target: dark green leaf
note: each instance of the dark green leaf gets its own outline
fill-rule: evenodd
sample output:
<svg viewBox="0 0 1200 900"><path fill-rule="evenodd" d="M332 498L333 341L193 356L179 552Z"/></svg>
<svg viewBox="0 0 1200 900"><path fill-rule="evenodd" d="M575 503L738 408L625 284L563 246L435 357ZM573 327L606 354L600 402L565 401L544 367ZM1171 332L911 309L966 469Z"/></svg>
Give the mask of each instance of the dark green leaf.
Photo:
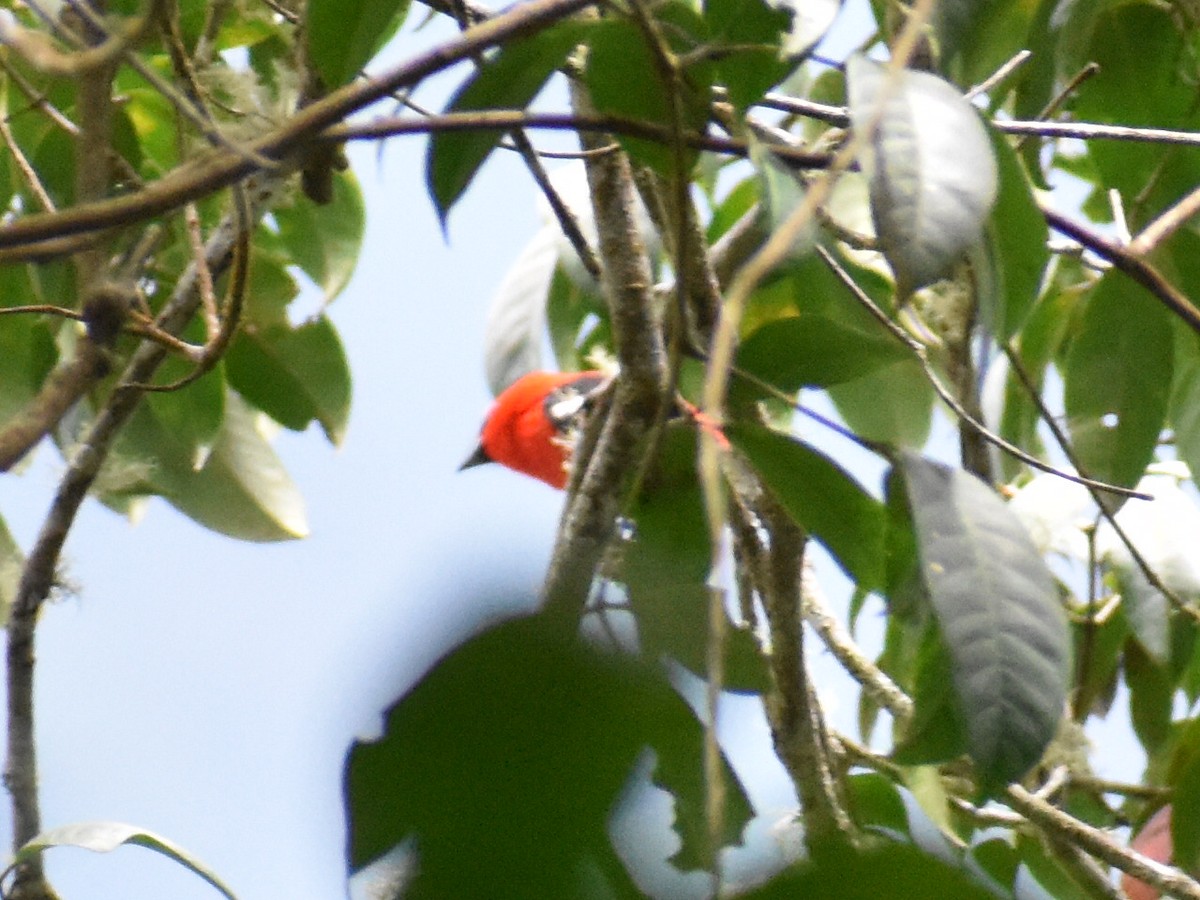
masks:
<svg viewBox="0 0 1200 900"><path fill-rule="evenodd" d="M444 657L422 681L389 709L383 738L355 745L348 756L344 783L349 825L349 864L356 870L411 836L417 837L421 859L413 896L468 897L484 892L498 898L580 896L578 878L584 863L613 857L605 829L609 814L643 746L655 747L661 764L672 771L684 761L684 743L690 743L693 762L699 760L701 728L654 667L642 667L628 657L593 652L564 630L538 618L506 622L474 638Z"/></svg>
<svg viewBox="0 0 1200 900"><path fill-rule="evenodd" d="M877 773L851 775L847 780L851 813L860 828L873 830L896 837L909 837L909 826L907 809L898 788L892 781Z"/></svg>
<svg viewBox="0 0 1200 900"><path fill-rule="evenodd" d="M523 110L534 99L554 72L562 66L568 54L586 34L586 23L564 22L546 29L531 37L510 42L484 63L454 96L447 107L446 112L473 112L494 109ZM430 141L426 163L426 175L428 188L443 224L451 208L463 194L484 162L503 137L503 131L490 129L435 132Z"/></svg>
<svg viewBox="0 0 1200 900"><path fill-rule="evenodd" d="M944 277L978 244L997 192L997 167L987 132L974 109L952 86L929 73L905 70L890 76L882 66L856 55L847 62L849 106L855 129L864 129L876 121L866 165L870 176L871 208L880 244L895 274L901 296Z"/></svg>
<svg viewBox="0 0 1200 900"><path fill-rule="evenodd" d="M331 443L340 444L348 419L351 397L351 375L341 342L331 321L323 315L294 328L288 325L263 328L249 327L242 330L226 357L226 369L230 383L247 400L288 428L301 430L318 420Z"/></svg>
<svg viewBox="0 0 1200 900"><path fill-rule="evenodd" d="M1037 761L1055 732L1064 710L1069 676L1069 643L1065 617L1052 577L1021 522L990 488L973 475L906 453L901 463L916 529L922 572L953 668L953 682L967 726L968 748L984 791L991 793L1021 776Z"/></svg>
<svg viewBox="0 0 1200 900"><path fill-rule="evenodd" d="M992 879L996 887L1003 891L1011 891L1014 886L1021 861L1015 848L1004 838L997 837L985 840L970 847L969 856L976 865Z"/></svg>
<svg viewBox="0 0 1200 900"><path fill-rule="evenodd" d="M656 470L630 513L636 528L635 536L622 552L620 576L626 584L642 647L650 655L666 654L702 677L707 664L710 547L701 493L695 472L695 432L688 426L672 425L665 431ZM754 636L742 628L730 628L726 648L725 689L743 691L763 691L767 685L766 665Z"/></svg>
<svg viewBox="0 0 1200 900"><path fill-rule="evenodd" d="M1167 738L1170 732L1172 708L1175 687L1165 667L1155 663L1136 642L1126 642L1124 658L1125 681L1130 691L1130 713L1135 732L1149 755L1155 753Z"/></svg>
<svg viewBox="0 0 1200 900"><path fill-rule="evenodd" d="M1170 318L1164 307L1115 271L1104 277L1089 298L1067 357L1064 379L1064 397L1069 429L1081 469L1095 479L1126 486L1136 485L1152 458L1165 421L1173 370L1173 336Z"/></svg>
<svg viewBox="0 0 1200 900"><path fill-rule="evenodd" d="M221 882L217 875L194 856L168 839L139 827L111 821L93 821L62 826L43 832L22 846L13 858L13 864L29 861L49 848L65 846L77 847L100 853L107 853L126 845L141 846L163 855L193 872L230 900L236 900L231 890Z"/></svg>
<svg viewBox="0 0 1200 900"><path fill-rule="evenodd" d="M350 81L375 55L402 24L408 9L409 0L308 0L305 34L307 39L309 56L327 88L336 88Z"/></svg>
<svg viewBox="0 0 1200 900"><path fill-rule="evenodd" d="M735 447L742 452L792 518L826 547L862 589L875 589L883 586L884 566L884 507L832 460L805 444L763 426L741 423L726 426L726 434Z"/></svg>
<svg viewBox="0 0 1200 900"><path fill-rule="evenodd" d="M1017 833L1017 847L1021 860L1038 884L1056 900L1091 900L1091 895L1077 884L1053 856L1049 854L1040 840Z"/></svg>
<svg viewBox="0 0 1200 900"><path fill-rule="evenodd" d="M817 864L797 871L789 870L766 885L743 895L748 900L869 900L949 900L995 900L995 896L964 871L909 844L886 842L861 853L849 850L835 854Z"/></svg>
<svg viewBox="0 0 1200 900"><path fill-rule="evenodd" d="M298 194L291 205L277 206L272 209L282 247L290 256L290 260L309 276L323 292L325 304L332 301L348 283L357 263L365 227L365 204L357 179L349 171L333 173L333 202L319 205Z"/></svg>
<svg viewBox="0 0 1200 900"><path fill-rule="evenodd" d="M955 687L954 668L951 658L935 628L927 627L921 643L917 664L916 685L913 693L914 715L907 731L899 741L892 755L895 762L904 765L920 765L951 760L967 751L966 722Z"/></svg>
<svg viewBox="0 0 1200 900"><path fill-rule="evenodd" d="M994 300L991 311L991 331L999 341L1007 340L1019 330L1026 320L1038 296L1045 268L1049 261L1047 224L1035 201L1023 168L1003 135L988 130L998 167L999 187L995 206L987 222L985 247L990 265Z"/></svg>
<svg viewBox="0 0 1200 900"><path fill-rule="evenodd" d="M933 24L940 53L940 68L961 85L967 86L984 80L1025 46L1033 10L1031 3L1018 0L946 0L936 5Z"/></svg>
<svg viewBox="0 0 1200 900"><path fill-rule="evenodd" d="M642 121L665 129L667 135L689 131L703 131L708 120L713 76L713 63L700 59L682 71L675 83L670 83L639 27L628 21L604 21L591 33L585 78L592 101L601 113ZM666 178L679 169L686 175L695 163L697 152L681 143L618 136L618 140L635 159L650 166ZM696 49L702 39L704 24L683 4L675 3L659 8L658 15L671 18L663 32L673 37L674 51L685 52Z"/></svg>
<svg viewBox="0 0 1200 900"><path fill-rule="evenodd" d="M896 340L881 330L866 332L820 315L801 315L776 319L765 324L743 341L738 350L736 361L738 368L755 375L787 393L793 393L803 387L825 387L846 382L878 371L891 364L911 358L911 353ZM738 383L738 390L761 396L754 384Z"/></svg>
<svg viewBox="0 0 1200 900"><path fill-rule="evenodd" d="M706 0L704 12L713 44L726 51L720 55L716 76L728 89L730 101L737 107L745 109L757 102L768 89L780 82L794 65L782 57L781 34L789 25L789 10L772 7L762 0Z"/></svg>

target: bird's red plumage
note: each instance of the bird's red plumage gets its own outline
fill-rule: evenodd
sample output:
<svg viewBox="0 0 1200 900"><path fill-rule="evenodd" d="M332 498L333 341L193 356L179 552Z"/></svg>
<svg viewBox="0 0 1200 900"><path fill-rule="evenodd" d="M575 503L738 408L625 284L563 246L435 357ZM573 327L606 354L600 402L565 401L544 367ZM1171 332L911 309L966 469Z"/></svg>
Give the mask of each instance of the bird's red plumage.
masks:
<svg viewBox="0 0 1200 900"><path fill-rule="evenodd" d="M498 396L484 423L481 436L481 446L488 459L538 479L560 490L566 486L568 449L556 424L549 418L546 403L553 393L576 382L593 381L603 373L592 371L568 373L538 372L527 374L515 382Z"/></svg>

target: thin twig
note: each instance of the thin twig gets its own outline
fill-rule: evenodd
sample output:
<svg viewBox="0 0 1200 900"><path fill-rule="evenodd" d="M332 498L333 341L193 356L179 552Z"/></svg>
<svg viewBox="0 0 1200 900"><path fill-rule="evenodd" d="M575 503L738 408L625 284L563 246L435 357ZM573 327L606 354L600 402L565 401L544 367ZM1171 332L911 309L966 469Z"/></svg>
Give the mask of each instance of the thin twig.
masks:
<svg viewBox="0 0 1200 900"><path fill-rule="evenodd" d="M991 75L983 81L966 91L963 97L968 101L979 95L987 92L1003 81L1017 69L1032 57L1032 52L1026 49L1022 49L1002 65Z"/></svg>
<svg viewBox="0 0 1200 900"><path fill-rule="evenodd" d="M1030 454L996 434L972 416L961 404L950 389L943 384L927 355L925 347L881 310L826 249L818 245L815 250L861 304L898 340L914 354L928 381L940 398L946 403L959 419L974 428L991 443L1028 465L1070 481L1118 495L1146 500L1153 499L1148 495L1137 491L1088 478L1082 475L1060 470Z"/></svg>
<svg viewBox="0 0 1200 900"><path fill-rule="evenodd" d="M1135 256L1146 256L1200 211L1200 188L1199 186L1152 221L1134 238L1127 245L1128 251Z"/></svg>
<svg viewBox="0 0 1200 900"><path fill-rule="evenodd" d="M1112 492L1112 487L1101 488L1089 478L1080 481L1089 491L1101 514L1114 532L1150 585L1161 593L1174 608L1196 622L1200 622L1200 610L1184 601L1180 596L1165 585L1119 523L1107 499L1099 495L1099 491ZM1007 343L1002 346L1011 369L1022 383L1027 395L1036 406L1043 421L1050 430L1060 448L1076 471L1081 471L1080 462L1068 436L1046 406L1018 355L1011 345ZM1138 499L1153 500L1152 496L1140 495Z"/></svg>

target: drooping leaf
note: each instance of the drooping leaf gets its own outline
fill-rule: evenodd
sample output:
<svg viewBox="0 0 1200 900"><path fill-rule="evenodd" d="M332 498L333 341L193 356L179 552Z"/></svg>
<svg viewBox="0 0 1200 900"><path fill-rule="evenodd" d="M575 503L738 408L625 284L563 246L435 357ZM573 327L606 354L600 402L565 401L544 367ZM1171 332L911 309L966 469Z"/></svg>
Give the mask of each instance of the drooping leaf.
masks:
<svg viewBox="0 0 1200 900"><path fill-rule="evenodd" d="M281 424L294 430L302 430L314 421L319 422L331 443L340 444L348 420L351 397L351 374L340 339L331 321L323 315L295 327L287 324L264 328L248 327L242 330L231 346L225 361L229 382L241 395Z"/></svg>
<svg viewBox="0 0 1200 900"><path fill-rule="evenodd" d="M61 826L43 832L22 846L14 856L13 865L27 861L49 849L62 846L77 847L100 853L107 853L127 845L144 847L162 855L193 872L230 900L236 900L233 893L212 870L187 851L168 839L152 832L135 826L113 821L94 821Z"/></svg>
<svg viewBox="0 0 1200 900"><path fill-rule="evenodd" d="M305 36L307 40L309 57L321 76L327 88L334 89L350 81L375 55L402 24L408 10L409 0L311 0L307 5Z"/></svg>
<svg viewBox="0 0 1200 900"><path fill-rule="evenodd" d="M1100 281L1088 301L1068 353L1064 375L1064 399L1069 430L1081 470L1096 479L1128 487L1137 483L1150 462L1165 421L1173 374L1173 335L1169 315L1163 307L1118 273L1110 273Z"/></svg>
<svg viewBox="0 0 1200 900"><path fill-rule="evenodd" d="M673 139L676 131L702 131L710 115L710 98L713 80L713 63L701 58L680 71L678 78L670 82L640 28L630 21L605 21L591 32L585 78L591 98L600 112L664 127ZM682 175L691 172L698 152L678 142L663 142L618 135L618 139L633 158L650 166L666 178L682 166ZM670 37L677 53L686 53L700 45L706 25L683 3L670 3L655 11L668 20L662 32Z"/></svg>
<svg viewBox="0 0 1200 900"><path fill-rule="evenodd" d="M1069 678L1069 643L1065 617L1052 577L1022 524L992 490L973 475L906 453L900 464L912 510L923 575L946 649L951 658L953 682L966 724L968 750L984 790L990 793L1021 776L1039 759L1063 715Z"/></svg>
<svg viewBox="0 0 1200 900"><path fill-rule="evenodd" d="M1153 754L1167 739L1171 727L1172 705L1175 687L1166 668L1158 664L1135 642L1126 642L1124 657L1125 680L1130 692L1130 715L1135 733L1149 754Z"/></svg>
<svg viewBox="0 0 1200 900"><path fill-rule="evenodd" d="M493 395L497 395L523 375L545 367L542 361L542 345L545 339L548 295L558 260L558 238L552 227L543 227L523 249L508 269L489 307L484 339L484 363L487 380Z"/></svg>
<svg viewBox="0 0 1200 900"><path fill-rule="evenodd" d="M803 200L804 190L794 173L781 163L765 145L751 135L749 139L750 157L758 176L759 186L759 203L767 231L773 233L783 225ZM811 223L794 238L788 255L790 259L799 259L811 252L816 232L815 223Z"/></svg>
<svg viewBox="0 0 1200 900"><path fill-rule="evenodd" d="M707 670L710 588L707 583L711 560L703 502L695 468L695 431L689 426L675 423L665 429L655 470L630 513L636 533L622 552L619 576L625 583L643 651L654 658L663 653L703 678ZM747 630L731 624L727 632L724 689L757 692L765 690L768 683L766 664L755 637Z"/></svg>
<svg viewBox="0 0 1200 900"><path fill-rule="evenodd" d="M864 130L876 123L864 161L869 174L872 213L881 246L895 274L901 296L946 276L979 241L997 192L997 169L989 138L977 113L952 86L929 73L905 70L892 74L878 64L856 55L847 62L849 106L854 128Z"/></svg>
<svg viewBox="0 0 1200 900"><path fill-rule="evenodd" d="M585 35L588 24L580 22L562 22L529 37L509 42L492 57L484 61L476 72L452 98L446 109L448 113L500 109L523 110L542 89L552 74L563 65L567 55ZM430 140L426 164L427 186L443 225L452 206L463 194L484 162L503 137L503 131L496 129L437 131Z"/></svg>
<svg viewBox="0 0 1200 900"><path fill-rule="evenodd" d="M0 628L7 622L12 605L16 598L25 562L25 556L11 533L5 520L0 517Z"/></svg>
<svg viewBox="0 0 1200 900"><path fill-rule="evenodd" d="M272 212L278 227L278 236L292 263L300 267L323 291L325 303L329 303L339 295L349 281L357 263L365 229L365 204L358 181L350 171L333 173L333 202L318 205L299 194L290 205L276 206Z"/></svg>
<svg viewBox="0 0 1200 900"><path fill-rule="evenodd" d="M991 276L988 280L993 288L992 302L983 306L988 311L991 331L998 341L1008 340L1022 327L1037 299L1045 270L1050 257L1047 247L1048 227L1034 199L1030 185L1016 155L1002 135L993 131L987 131L998 168L998 192L995 205L986 225L984 250Z"/></svg>
<svg viewBox="0 0 1200 900"><path fill-rule="evenodd" d="M1025 46L1033 12L1033 3L1014 0L945 0L935 8L932 24L938 45L940 69L955 81L965 86L982 81ZM1012 82L1006 82L1000 89L1010 86Z"/></svg>
<svg viewBox="0 0 1200 900"><path fill-rule="evenodd" d="M842 0L806 0L802 3L797 0L772 0L772 6L791 14L792 20L782 42L782 55L791 60L797 62L816 46L826 34L834 22L842 6Z"/></svg>
<svg viewBox="0 0 1200 900"><path fill-rule="evenodd" d="M267 440L261 435L252 410L235 393L227 395L221 428L209 454L198 469L194 448L174 441L164 421L141 407L118 439L118 459L141 482L128 485L126 493L159 493L180 511L210 529L235 538L252 541L275 541L299 538L309 533L302 499Z"/></svg>
<svg viewBox="0 0 1200 900"><path fill-rule="evenodd" d="M792 518L826 547L862 589L882 588L884 575L884 507L832 460L807 445L764 426L738 423L725 427L726 434L735 447L744 454Z"/></svg>

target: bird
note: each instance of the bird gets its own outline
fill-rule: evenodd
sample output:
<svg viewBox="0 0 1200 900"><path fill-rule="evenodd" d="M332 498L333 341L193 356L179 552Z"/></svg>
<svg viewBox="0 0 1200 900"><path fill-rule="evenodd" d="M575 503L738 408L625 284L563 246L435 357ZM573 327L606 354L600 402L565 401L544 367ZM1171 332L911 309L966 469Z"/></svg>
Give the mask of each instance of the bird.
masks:
<svg viewBox="0 0 1200 900"><path fill-rule="evenodd" d="M485 418L478 445L475 450L458 469L462 470L489 463L496 463L539 480L557 489L565 489L569 475L569 463L575 437L592 402L612 381L613 374L597 370L577 372L535 371L525 374L500 393Z"/></svg>

